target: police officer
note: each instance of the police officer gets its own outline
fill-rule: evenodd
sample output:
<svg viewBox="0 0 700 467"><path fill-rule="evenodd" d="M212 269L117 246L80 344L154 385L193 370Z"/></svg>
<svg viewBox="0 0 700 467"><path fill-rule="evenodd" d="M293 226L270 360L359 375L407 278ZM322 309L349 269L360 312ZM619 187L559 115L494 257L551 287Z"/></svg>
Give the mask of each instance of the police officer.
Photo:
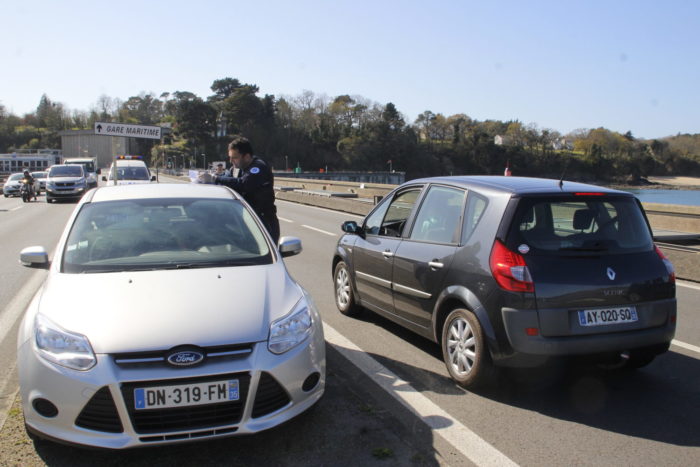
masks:
<svg viewBox="0 0 700 467"><path fill-rule="evenodd" d="M240 136L234 138L228 146L228 154L232 167L230 173L219 175L202 174L199 178L200 182L225 185L237 191L253 209L260 218L276 244L279 240L280 234L279 221L276 214L274 187L274 177L271 169L263 160L253 155L252 146L248 139ZM234 169L239 169L236 177Z"/></svg>

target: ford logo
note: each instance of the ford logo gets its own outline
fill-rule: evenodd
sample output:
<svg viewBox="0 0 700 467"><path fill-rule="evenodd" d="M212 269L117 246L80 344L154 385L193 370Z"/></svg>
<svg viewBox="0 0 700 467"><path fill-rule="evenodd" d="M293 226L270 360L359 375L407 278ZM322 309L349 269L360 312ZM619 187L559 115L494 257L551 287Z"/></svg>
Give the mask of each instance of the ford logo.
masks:
<svg viewBox="0 0 700 467"><path fill-rule="evenodd" d="M168 363L175 366L190 366L195 365L202 362L204 358L204 354L200 352L191 350L185 351L178 351L171 354L167 358Z"/></svg>

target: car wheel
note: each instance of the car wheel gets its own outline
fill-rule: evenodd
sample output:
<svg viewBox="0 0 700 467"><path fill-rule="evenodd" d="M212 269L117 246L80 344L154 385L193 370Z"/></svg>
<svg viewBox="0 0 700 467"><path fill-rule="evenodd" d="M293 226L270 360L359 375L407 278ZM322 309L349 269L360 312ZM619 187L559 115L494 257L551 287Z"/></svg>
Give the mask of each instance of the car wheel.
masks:
<svg viewBox="0 0 700 467"><path fill-rule="evenodd" d="M7 198L10 196L8 194L4 194L4 197Z"/></svg>
<svg viewBox="0 0 700 467"><path fill-rule="evenodd" d="M337 308L343 315L350 316L356 315L359 311L360 307L356 304L353 292L347 265L345 262L341 261L335 267L334 275L335 295L335 300Z"/></svg>
<svg viewBox="0 0 700 467"><path fill-rule="evenodd" d="M455 309L448 316L443 326L441 343L444 362L450 375L460 386L471 389L483 386L491 380L494 370L490 355L484 339L481 326L476 316L466 309Z"/></svg>
<svg viewBox="0 0 700 467"><path fill-rule="evenodd" d="M53 198L51 198L47 196L46 198L46 202L48 203L52 203L53 202Z"/></svg>

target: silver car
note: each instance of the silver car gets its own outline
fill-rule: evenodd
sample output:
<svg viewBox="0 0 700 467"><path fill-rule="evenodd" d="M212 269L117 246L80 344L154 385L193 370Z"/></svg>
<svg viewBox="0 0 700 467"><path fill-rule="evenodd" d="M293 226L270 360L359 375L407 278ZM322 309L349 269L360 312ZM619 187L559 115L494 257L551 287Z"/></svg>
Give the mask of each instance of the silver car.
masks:
<svg viewBox="0 0 700 467"><path fill-rule="evenodd" d="M77 205L59 241L53 261L49 264L45 247L26 247L19 255L23 265L49 268L48 277L26 311L18 336L18 367L26 429L30 434L74 444L114 449L184 442L258 432L276 426L307 410L321 398L325 385L325 346L320 316L309 294L289 276L282 258L302 251L300 239L284 236L275 247L258 218L237 193L223 186L187 184L147 184L97 188L88 192Z"/></svg>
<svg viewBox="0 0 700 467"><path fill-rule="evenodd" d="M5 198L12 196L19 196L20 185L20 181L23 177L23 173L14 173L9 176L5 182L3 189L3 194Z"/></svg>

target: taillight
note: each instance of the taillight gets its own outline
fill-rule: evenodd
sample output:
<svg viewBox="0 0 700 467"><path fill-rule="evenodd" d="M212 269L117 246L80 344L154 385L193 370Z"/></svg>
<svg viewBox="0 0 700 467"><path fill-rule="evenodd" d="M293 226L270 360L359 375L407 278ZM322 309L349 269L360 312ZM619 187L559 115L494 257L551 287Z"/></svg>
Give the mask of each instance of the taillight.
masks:
<svg viewBox="0 0 700 467"><path fill-rule="evenodd" d="M517 292L534 292L534 284L523 256L508 249L500 240L496 240L491 251L490 262L490 267L493 275L499 286L506 290Z"/></svg>
<svg viewBox="0 0 700 467"><path fill-rule="evenodd" d="M675 273L675 269L673 265L670 260L666 257L657 245L653 245L655 246L655 250L657 254L663 262L666 268L669 275L669 280L674 283L676 279Z"/></svg>

